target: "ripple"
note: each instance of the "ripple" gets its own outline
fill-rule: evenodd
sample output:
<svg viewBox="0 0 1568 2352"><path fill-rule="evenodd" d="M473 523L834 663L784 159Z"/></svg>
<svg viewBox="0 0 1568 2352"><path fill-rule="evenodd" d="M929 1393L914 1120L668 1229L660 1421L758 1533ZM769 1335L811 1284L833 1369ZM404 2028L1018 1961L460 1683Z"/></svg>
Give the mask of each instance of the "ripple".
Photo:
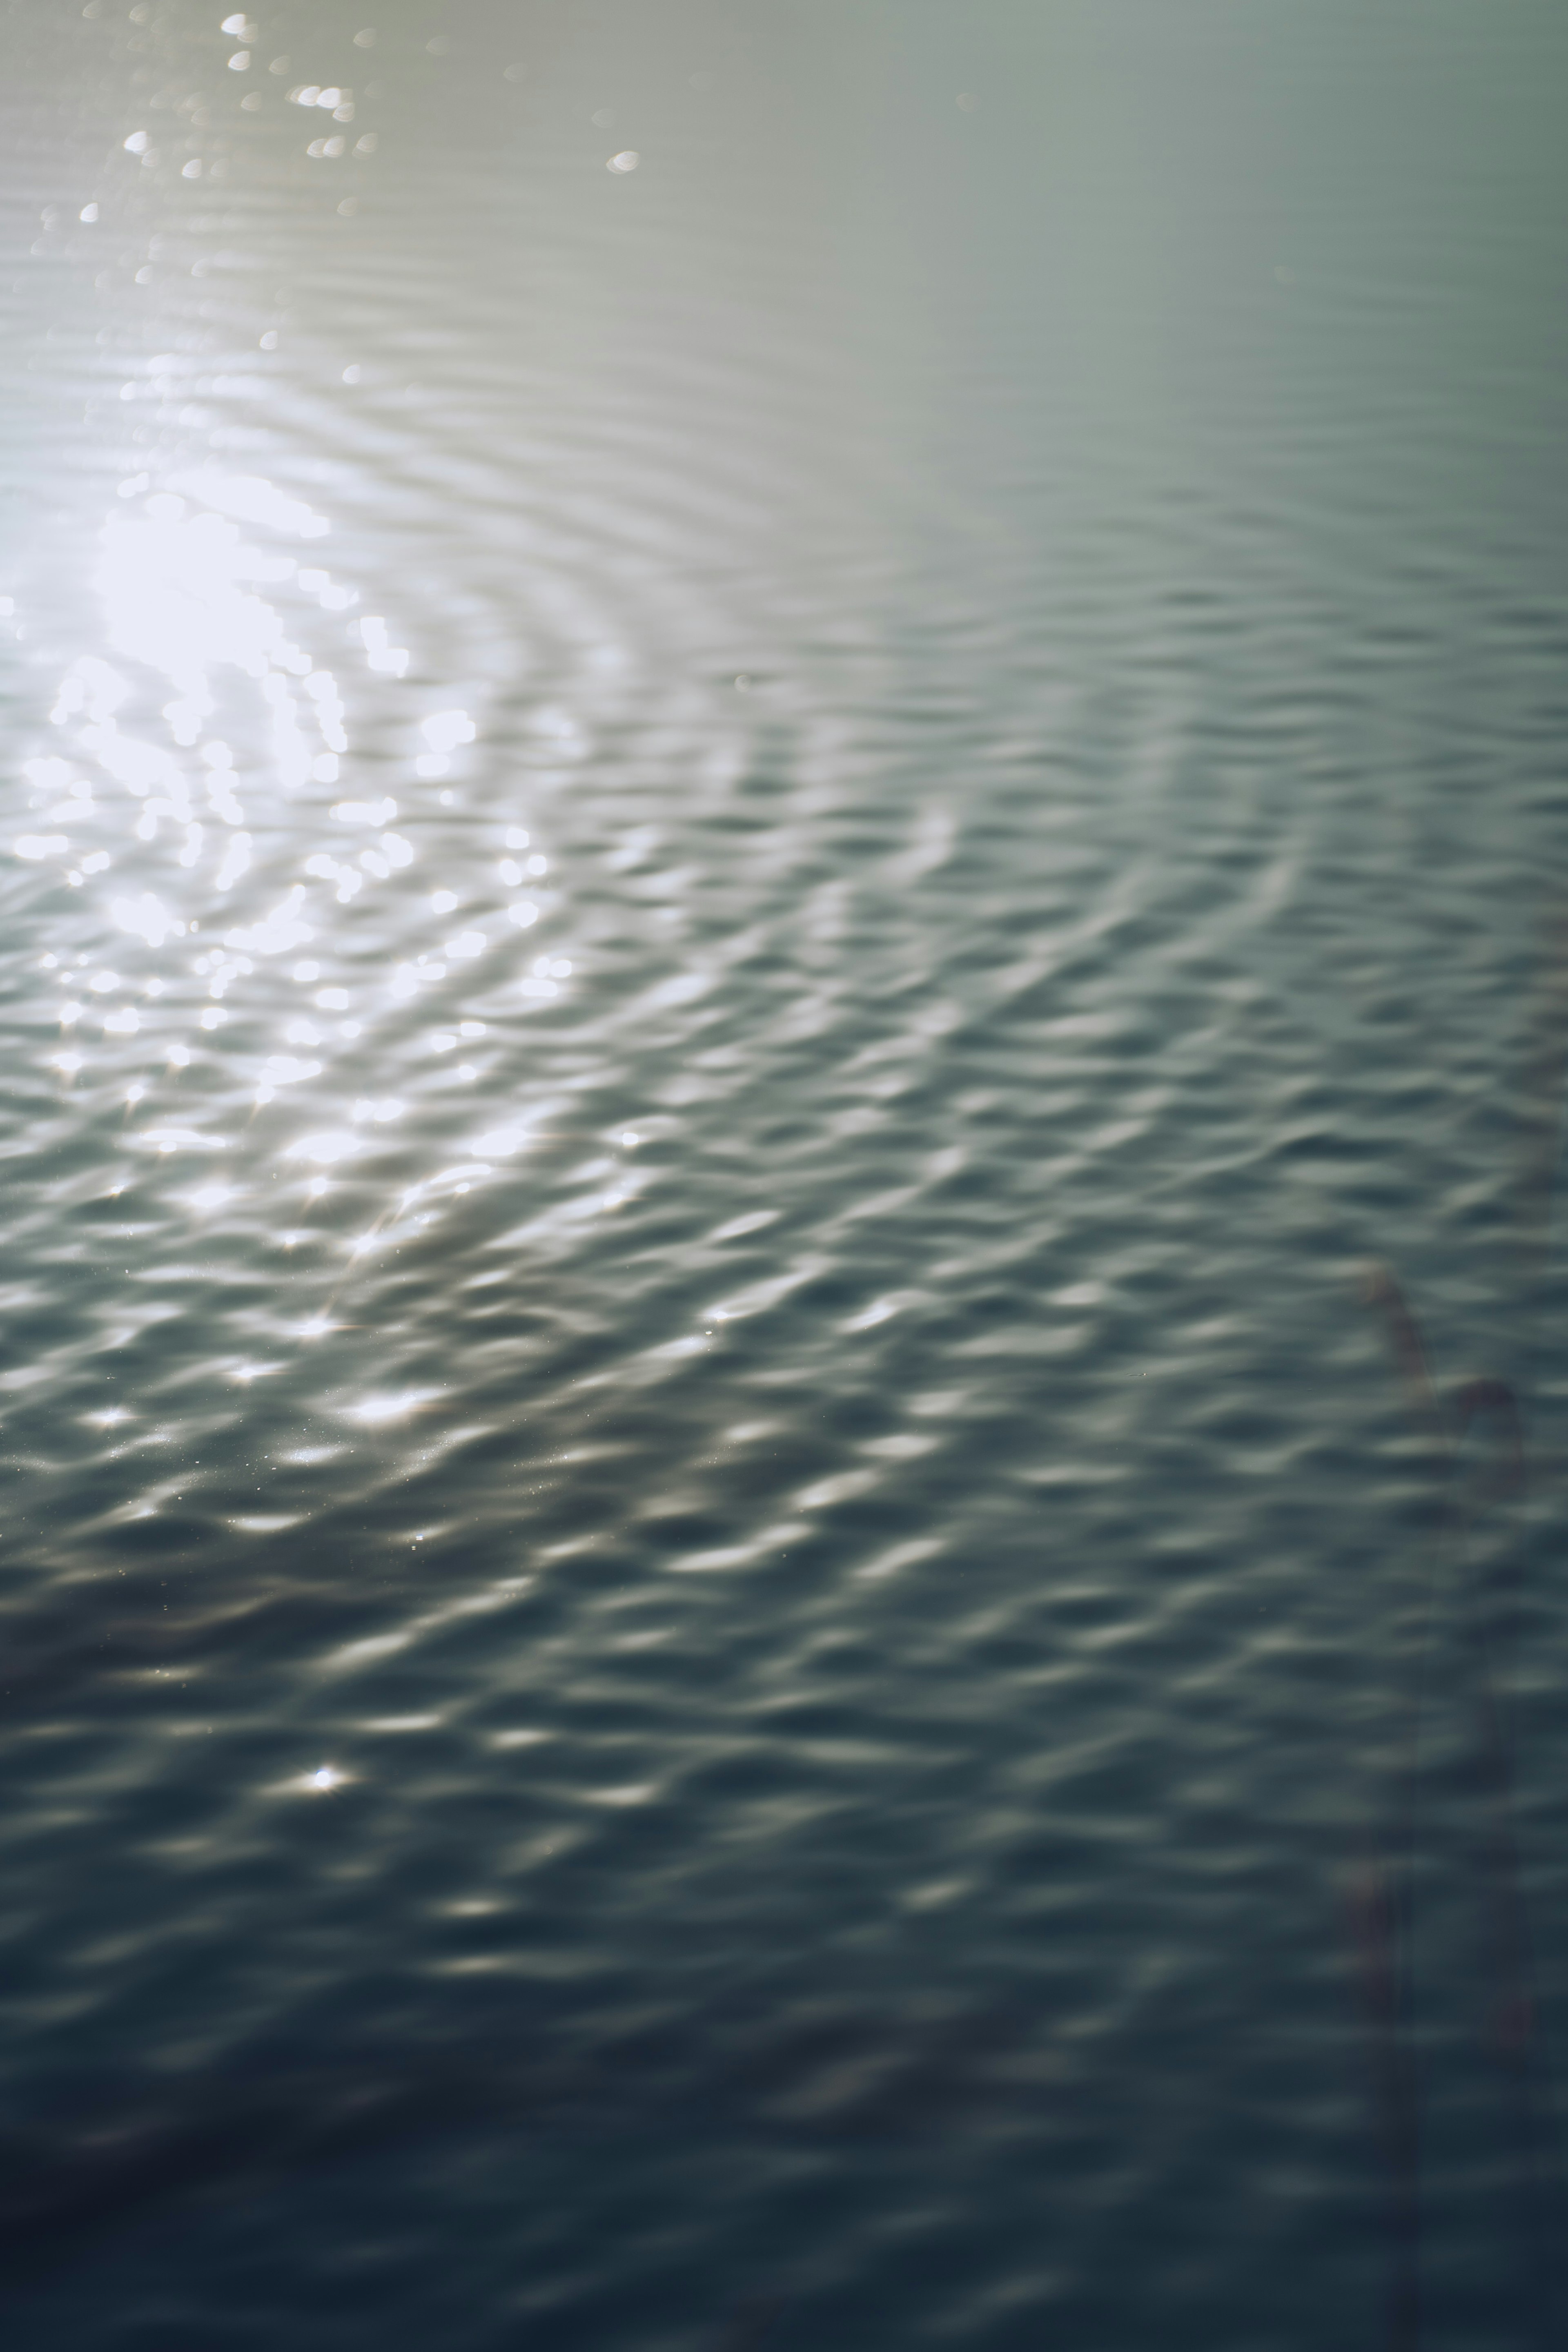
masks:
<svg viewBox="0 0 1568 2352"><path fill-rule="evenodd" d="M1341 1892L1400 1768L1411 1617L1440 1499L1357 1279L1396 1263L1439 1393L1505 1370L1546 1462L1560 1402L1550 1348L1563 960L1536 943L1556 892L1564 542L1547 466L1563 381L1550 166L1562 34L1529 11L1483 43L1437 24L1031 22L1001 8L890 45L873 14L582 28L317 25L222 34L180 5L26 28L5 182L7 821L0 838L5 1017L0 1730L13 2073L0 2158L0 2263L38 2342L701 2343L1341 2342L1376 2331L1379 2163ZM1521 1580L1513 1821L1546 2020L1559 2014L1551 1483L1453 1564L1434 1625L1417 1853L1427 2292L1458 2341L1521 2319L1530 2169L1483 2043L1490 1903L1467 1594Z"/></svg>

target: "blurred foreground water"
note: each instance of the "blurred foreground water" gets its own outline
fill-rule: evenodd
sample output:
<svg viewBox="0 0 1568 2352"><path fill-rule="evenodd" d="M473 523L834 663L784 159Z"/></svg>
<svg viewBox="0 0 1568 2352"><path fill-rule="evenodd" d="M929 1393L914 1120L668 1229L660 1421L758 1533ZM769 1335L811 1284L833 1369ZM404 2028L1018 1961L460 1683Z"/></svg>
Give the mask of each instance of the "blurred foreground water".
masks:
<svg viewBox="0 0 1568 2352"><path fill-rule="evenodd" d="M1370 2042L1345 1890L1393 1818L1437 1504L1432 1456L1361 1276L1395 1266L1442 1389L1485 1372L1519 1392L1534 1478L1440 1565L1425 1685L1412 2051L1420 2074L1421 2344L1452 2352L1549 2340L1529 2221L1560 2160L1548 2053L1564 2045L1561 1283L1553 1242L1568 638L1568 22L1553 5L499 5L228 17L189 0L18 2L8 19L3 205L4 1101L0 2240L9 2341L51 2347L1376 2347L1386 2341L1385 2165ZM1512 1799L1547 2155L1529 2178L1493 2034L1500 1991L1469 1591L1509 1610Z"/></svg>

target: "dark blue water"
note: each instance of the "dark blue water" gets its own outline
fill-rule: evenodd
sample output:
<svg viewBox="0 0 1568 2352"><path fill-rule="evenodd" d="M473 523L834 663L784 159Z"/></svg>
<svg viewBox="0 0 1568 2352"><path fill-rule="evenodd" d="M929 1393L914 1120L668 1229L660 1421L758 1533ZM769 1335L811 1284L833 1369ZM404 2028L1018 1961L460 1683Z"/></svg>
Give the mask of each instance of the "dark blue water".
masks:
<svg viewBox="0 0 1568 2352"><path fill-rule="evenodd" d="M229 21L186 0L22 5L8 19L3 205L4 1263L0 1263L0 2266L8 2342L110 2352L240 2347L1132 2352L1538 2351L1568 2318L1557 2083L1567 2019L1558 1130L1567 1017L1563 750L1568 710L1568 23L1549 5L629 5L305 10Z"/></svg>

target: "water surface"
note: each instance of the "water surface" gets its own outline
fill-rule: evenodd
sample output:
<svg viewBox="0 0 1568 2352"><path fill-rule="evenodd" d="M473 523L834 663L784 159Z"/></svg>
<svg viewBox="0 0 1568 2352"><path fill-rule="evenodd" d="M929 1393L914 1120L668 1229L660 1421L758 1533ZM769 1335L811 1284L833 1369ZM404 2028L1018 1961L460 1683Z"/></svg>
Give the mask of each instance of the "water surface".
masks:
<svg viewBox="0 0 1568 2352"><path fill-rule="evenodd" d="M1343 1890L1389 1829L1436 1485L1362 1271L1396 1267L1444 1390L1479 1371L1516 1384L1538 1476L1442 1568L1425 1721L1417 1957L1426 2345L1522 2347L1546 2339L1528 2225L1558 2158L1528 2166L1487 2028L1499 1999L1468 1592L1488 1563L1519 1572L1513 1819L1531 1920L1536 2083L1563 2026L1557 1287L1551 1236L1568 600L1562 14L1547 6L877 5L313 9L229 21L186 0L25 5L12 12L4 204L5 1231L0 1535L5 2069L0 2228L16 2340L59 2346L697 2347L1374 2347L1385 2341L1385 2163Z"/></svg>

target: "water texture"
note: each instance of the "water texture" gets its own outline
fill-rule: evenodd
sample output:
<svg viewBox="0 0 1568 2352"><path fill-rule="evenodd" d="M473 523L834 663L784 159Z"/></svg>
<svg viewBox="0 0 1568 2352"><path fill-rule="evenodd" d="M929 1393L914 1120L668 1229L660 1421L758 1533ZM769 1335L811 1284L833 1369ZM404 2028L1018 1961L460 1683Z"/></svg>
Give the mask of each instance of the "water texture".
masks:
<svg viewBox="0 0 1568 2352"><path fill-rule="evenodd" d="M0 2273L8 2342L104 2352L179 2347L1018 2347L1514 2349L1559 2342L1564 1951L1560 1185L1568 625L1568 21L1551 5L746 5L342 6L227 18L193 0L13 0L8 26L0 268L0 977L5 1029L0 1338ZM1530 1480L1493 1477L1507 1399Z"/></svg>

